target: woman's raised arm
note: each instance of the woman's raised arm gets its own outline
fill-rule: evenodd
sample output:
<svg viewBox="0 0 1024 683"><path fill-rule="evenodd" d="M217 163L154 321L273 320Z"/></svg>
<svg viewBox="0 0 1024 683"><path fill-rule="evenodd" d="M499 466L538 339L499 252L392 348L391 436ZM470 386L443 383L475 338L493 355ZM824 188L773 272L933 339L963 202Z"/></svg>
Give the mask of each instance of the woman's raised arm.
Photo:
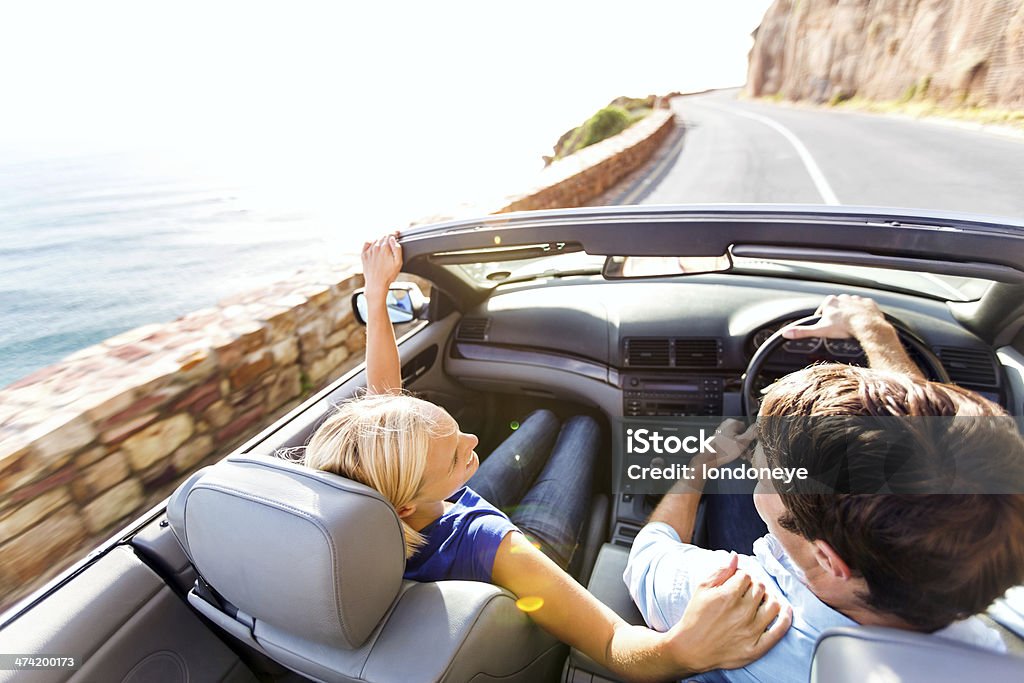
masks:
<svg viewBox="0 0 1024 683"><path fill-rule="evenodd" d="M396 238L397 232L364 244L361 254L367 304L366 370L368 391L372 394L397 393L401 390L401 365L393 328L387 308L387 298L389 287L400 271L403 261L401 248Z"/></svg>

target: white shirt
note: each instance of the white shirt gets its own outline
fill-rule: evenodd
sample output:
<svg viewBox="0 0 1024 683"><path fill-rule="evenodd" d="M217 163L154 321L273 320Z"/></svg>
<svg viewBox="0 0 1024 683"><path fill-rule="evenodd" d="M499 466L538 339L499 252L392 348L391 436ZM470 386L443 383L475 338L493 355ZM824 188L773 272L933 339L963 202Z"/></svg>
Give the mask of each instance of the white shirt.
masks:
<svg viewBox="0 0 1024 683"><path fill-rule="evenodd" d="M814 647L820 634L828 628L858 626L855 622L819 600L801 580L802 573L790 560L776 538L770 534L754 542L754 556L739 555L739 567L766 586L768 593L777 597L784 606L793 606L793 624L781 641L762 658L741 669L710 671L692 680L722 682L776 682L791 681L804 683L808 680ZM669 524L654 522L644 527L634 541L623 578L633 599L648 625L657 631L665 631L680 620L698 584L728 563L729 553L721 550L713 551L682 543L674 529ZM932 635L1005 653L1005 647L998 633L975 617L952 624Z"/></svg>

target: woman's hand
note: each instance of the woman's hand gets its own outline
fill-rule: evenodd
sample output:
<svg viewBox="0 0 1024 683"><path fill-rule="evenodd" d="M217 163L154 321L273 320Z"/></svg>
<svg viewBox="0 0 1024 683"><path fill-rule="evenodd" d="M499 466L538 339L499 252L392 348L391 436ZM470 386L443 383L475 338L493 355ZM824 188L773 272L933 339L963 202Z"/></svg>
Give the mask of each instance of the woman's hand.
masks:
<svg viewBox="0 0 1024 683"><path fill-rule="evenodd" d="M668 633L679 662L694 671L704 671L715 668L734 668L742 666L764 655L782 638L792 623L792 607L783 608L778 599L766 595L764 584L754 581L743 570L737 570L738 557L733 553L730 563L700 584L689 603L682 619Z"/></svg>
<svg viewBox="0 0 1024 683"><path fill-rule="evenodd" d="M530 617L550 634L581 651L628 681L654 681L670 679L709 669L741 666L764 654L781 638L791 623L791 612L787 611L768 629L769 624L780 612L780 604L773 599L764 600L764 585L754 583L746 573L736 571L738 558L734 555L730 563L700 585L680 622L667 633L659 633L641 626L629 625L536 548L520 532L511 532L500 543L494 560L492 580L521 598L530 598Z"/></svg>
<svg viewBox="0 0 1024 683"><path fill-rule="evenodd" d="M365 285L365 292L368 300L385 300L390 286L396 279L401 269L403 261L402 249L397 240L398 232L394 232L371 242L364 243L361 254L362 263Z"/></svg>
<svg viewBox="0 0 1024 683"><path fill-rule="evenodd" d="M401 246L397 243L396 232L364 244L361 255L364 274L367 310L366 372L368 392L372 394L397 393L401 391L401 371L400 358L387 307L388 289L400 271L403 262Z"/></svg>

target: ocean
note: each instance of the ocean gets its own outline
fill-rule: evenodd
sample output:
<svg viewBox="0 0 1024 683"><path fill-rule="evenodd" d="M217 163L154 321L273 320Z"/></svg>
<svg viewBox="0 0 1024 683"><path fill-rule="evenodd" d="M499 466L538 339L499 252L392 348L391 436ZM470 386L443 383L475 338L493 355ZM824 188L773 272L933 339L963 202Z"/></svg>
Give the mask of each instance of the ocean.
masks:
<svg viewBox="0 0 1024 683"><path fill-rule="evenodd" d="M298 270L357 252L363 240L481 196L486 186L512 192L541 167L541 143L534 153L471 158L463 166L447 164L443 177L432 176L421 167L425 155L412 150L402 168L388 171L379 165L349 162L347 172L334 175L336 185L304 178L301 159L281 159L282 173L259 176L237 172L227 164L211 172L210 165L191 164L136 151L0 162L0 388L79 349L145 323L169 321L192 310L210 306L224 297L282 279Z"/></svg>

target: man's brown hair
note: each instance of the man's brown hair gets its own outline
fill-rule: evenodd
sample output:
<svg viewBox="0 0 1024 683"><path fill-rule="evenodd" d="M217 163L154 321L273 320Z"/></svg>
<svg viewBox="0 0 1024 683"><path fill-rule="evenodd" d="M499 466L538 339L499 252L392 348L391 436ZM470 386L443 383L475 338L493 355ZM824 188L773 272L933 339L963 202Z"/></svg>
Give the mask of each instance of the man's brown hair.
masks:
<svg viewBox="0 0 1024 683"><path fill-rule="evenodd" d="M1024 495L982 493L994 478L1024 482L1024 442L1013 420L996 404L963 388L870 369L832 364L813 366L781 379L767 393L759 415L759 436L769 467L806 467L812 479L819 474L847 484L855 477L902 477L903 491L934 491L937 484L952 485L958 493L942 494L870 493L840 486L830 493L798 480L774 484L787 511L778 522L782 527L809 540L825 540L867 585L868 593L858 596L867 606L901 618L909 627L930 632L983 610L1010 587L1024 581ZM903 418L897 439L888 429L853 428L842 420L858 417ZM899 475L892 475L893 457L900 462ZM944 420L913 420L925 417L956 418Z"/></svg>

